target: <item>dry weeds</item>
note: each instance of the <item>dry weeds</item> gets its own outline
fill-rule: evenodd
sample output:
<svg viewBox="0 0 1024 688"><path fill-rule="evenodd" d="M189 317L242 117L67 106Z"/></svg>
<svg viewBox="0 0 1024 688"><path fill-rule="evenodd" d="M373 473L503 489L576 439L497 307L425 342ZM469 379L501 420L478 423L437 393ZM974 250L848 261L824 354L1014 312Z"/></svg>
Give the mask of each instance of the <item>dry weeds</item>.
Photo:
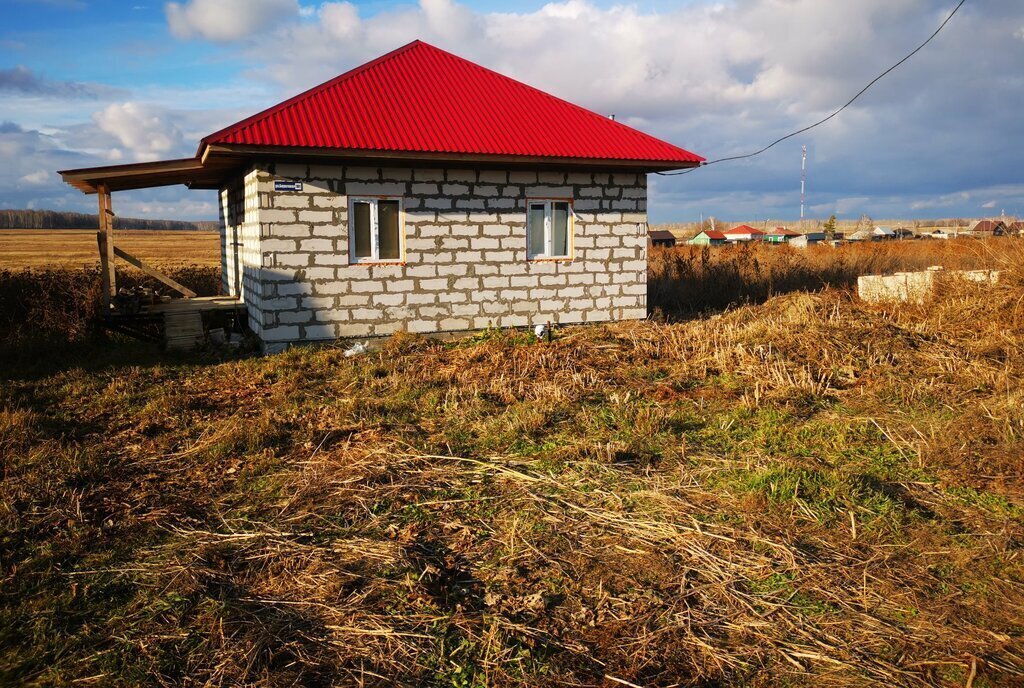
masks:
<svg viewBox="0 0 1024 688"><path fill-rule="evenodd" d="M759 303L775 295L797 291L815 292L828 288L852 290L861 274L888 274L902 270L920 270L937 264L952 269L970 269L992 267L1020 251L1019 240L998 238L987 240L972 239L851 243L836 248L820 245L805 249L763 244L743 244L719 247L680 246L672 249L655 248L650 251L649 305L656 311L670 316L688 315L744 303Z"/></svg>
<svg viewBox="0 0 1024 688"><path fill-rule="evenodd" d="M965 286L924 306L865 307L841 291L790 294L704 319L672 324L645 322L564 331L550 344L499 331L448 345L402 334L376 352L352 359L335 349L305 349L263 359L179 359L131 364L129 346L114 361L83 359L0 382L0 505L0 680L31 685L212 685L1007 686L1024 684L1021 454L1024 422L1021 404L1024 260L1008 258L1010 274L993 290Z"/></svg>

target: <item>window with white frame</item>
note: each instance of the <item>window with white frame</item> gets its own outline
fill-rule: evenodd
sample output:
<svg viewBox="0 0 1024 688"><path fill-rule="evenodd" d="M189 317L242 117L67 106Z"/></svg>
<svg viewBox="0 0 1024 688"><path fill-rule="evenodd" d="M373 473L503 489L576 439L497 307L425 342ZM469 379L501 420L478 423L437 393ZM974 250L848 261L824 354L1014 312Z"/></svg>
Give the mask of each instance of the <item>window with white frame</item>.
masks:
<svg viewBox="0 0 1024 688"><path fill-rule="evenodd" d="M360 198L354 197L349 199L349 254L351 263L380 262L399 262L403 259L404 247L403 215L401 198Z"/></svg>
<svg viewBox="0 0 1024 688"><path fill-rule="evenodd" d="M572 253L573 214L570 201L554 199L536 199L528 201L527 233L528 249L528 258L570 258Z"/></svg>

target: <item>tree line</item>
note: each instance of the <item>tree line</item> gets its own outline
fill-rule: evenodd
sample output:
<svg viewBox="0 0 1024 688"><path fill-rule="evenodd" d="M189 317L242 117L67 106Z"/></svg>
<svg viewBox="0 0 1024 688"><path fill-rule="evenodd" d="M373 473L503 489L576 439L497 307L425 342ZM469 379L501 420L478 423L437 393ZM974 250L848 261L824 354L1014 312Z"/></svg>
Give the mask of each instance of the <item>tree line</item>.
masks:
<svg viewBox="0 0 1024 688"><path fill-rule="evenodd" d="M12 209L0 209L0 229L91 229L98 228L98 214L93 214L48 210ZM218 221L191 221L140 219L114 216L114 229L166 230L177 231L217 231Z"/></svg>

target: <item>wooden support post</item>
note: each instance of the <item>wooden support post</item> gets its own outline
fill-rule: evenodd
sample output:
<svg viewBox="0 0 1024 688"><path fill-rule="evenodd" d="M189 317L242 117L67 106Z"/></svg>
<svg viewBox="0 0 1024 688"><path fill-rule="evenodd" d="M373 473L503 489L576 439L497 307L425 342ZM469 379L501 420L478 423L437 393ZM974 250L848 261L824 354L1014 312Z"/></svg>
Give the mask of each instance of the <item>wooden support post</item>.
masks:
<svg viewBox="0 0 1024 688"><path fill-rule="evenodd" d="M105 311L109 311L117 292L116 277L114 265L113 222L110 194L105 184L98 184L97 191L99 210L99 223L98 242L100 253L102 282Z"/></svg>
<svg viewBox="0 0 1024 688"><path fill-rule="evenodd" d="M112 250L116 256L124 260L138 269L147 275L174 289L188 298L193 298L197 296L195 292L169 277L163 273L148 265L136 257L115 246Z"/></svg>

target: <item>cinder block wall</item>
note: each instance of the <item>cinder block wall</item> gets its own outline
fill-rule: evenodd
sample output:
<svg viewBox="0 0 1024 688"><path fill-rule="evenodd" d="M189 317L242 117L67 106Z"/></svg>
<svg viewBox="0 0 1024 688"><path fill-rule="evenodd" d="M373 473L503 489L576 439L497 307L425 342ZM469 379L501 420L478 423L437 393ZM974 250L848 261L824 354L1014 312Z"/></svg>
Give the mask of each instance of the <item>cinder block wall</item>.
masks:
<svg viewBox="0 0 1024 688"><path fill-rule="evenodd" d="M258 170L253 169L219 190L222 278L222 293L230 295L240 295L247 307L250 329L257 334L261 334L263 321L261 276L262 272L262 258L259 215Z"/></svg>
<svg viewBox="0 0 1024 688"><path fill-rule="evenodd" d="M563 324L646 318L646 175L625 174L463 170L459 169L400 169L282 164L257 165L261 265L261 336L266 343L384 335L397 331L430 332L531 325L549 321ZM349 264L348 196L400 196L404 198L406 251L404 264ZM572 197L576 214L572 260L527 260L526 201L538 197ZM275 192L274 180L303 181L302 192Z"/></svg>

